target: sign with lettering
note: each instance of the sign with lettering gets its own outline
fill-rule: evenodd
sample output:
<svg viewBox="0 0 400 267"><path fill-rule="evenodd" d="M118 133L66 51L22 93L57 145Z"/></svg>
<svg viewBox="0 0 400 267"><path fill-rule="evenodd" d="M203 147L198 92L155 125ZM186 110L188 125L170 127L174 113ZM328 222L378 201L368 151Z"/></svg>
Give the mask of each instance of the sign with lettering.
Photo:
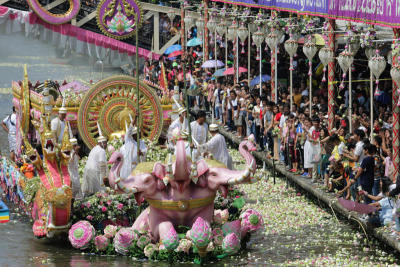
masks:
<svg viewBox="0 0 400 267"><path fill-rule="evenodd" d="M213 0L213 1L258 8L273 9L284 11L292 12L304 15L312 15L336 19L343 19L352 21L391 27L400 28L400 0L257 0Z"/></svg>

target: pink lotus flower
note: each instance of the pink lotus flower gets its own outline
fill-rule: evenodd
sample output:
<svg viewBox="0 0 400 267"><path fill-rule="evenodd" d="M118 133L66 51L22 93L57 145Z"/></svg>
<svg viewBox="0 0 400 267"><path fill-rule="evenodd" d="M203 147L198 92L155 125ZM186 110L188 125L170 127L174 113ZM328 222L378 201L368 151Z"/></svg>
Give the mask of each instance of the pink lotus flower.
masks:
<svg viewBox="0 0 400 267"><path fill-rule="evenodd" d="M242 231L246 233L247 232L253 232L263 227L264 226L264 222L262 217L260 213L255 210L251 209L249 209L240 215L241 220Z"/></svg>
<svg viewBox="0 0 400 267"><path fill-rule="evenodd" d="M109 243L109 240L104 235L100 235L95 237L94 241L96 248L98 251L102 251L106 250L107 247Z"/></svg>
<svg viewBox="0 0 400 267"><path fill-rule="evenodd" d="M124 205L121 203L120 202L117 206L118 211L119 210L123 210L122 209Z"/></svg>
<svg viewBox="0 0 400 267"><path fill-rule="evenodd" d="M86 218L88 220L92 220L93 218L93 216L91 215L87 215Z"/></svg>
<svg viewBox="0 0 400 267"><path fill-rule="evenodd" d="M234 233L229 233L223 240L223 242L222 247L223 251L229 255L231 255L237 252L240 248L240 241L236 234Z"/></svg>
<svg viewBox="0 0 400 267"><path fill-rule="evenodd" d="M106 212L107 210L108 209L104 206L101 208L102 212Z"/></svg>
<svg viewBox="0 0 400 267"><path fill-rule="evenodd" d="M86 204L85 204L87 208L90 208L91 207L91 203L90 202L86 202Z"/></svg>
<svg viewBox="0 0 400 267"><path fill-rule="evenodd" d="M68 237L71 244L74 248L81 249L86 249L93 238L95 234L95 230L93 226L87 221L79 221L73 225L72 226L69 231L69 235Z"/></svg>
<svg viewBox="0 0 400 267"><path fill-rule="evenodd" d="M113 201L109 200L106 202L108 206L110 206L112 202Z"/></svg>
<svg viewBox="0 0 400 267"><path fill-rule="evenodd" d="M104 236L108 238L113 238L115 235L117 231L117 226L111 225L107 225L104 230Z"/></svg>

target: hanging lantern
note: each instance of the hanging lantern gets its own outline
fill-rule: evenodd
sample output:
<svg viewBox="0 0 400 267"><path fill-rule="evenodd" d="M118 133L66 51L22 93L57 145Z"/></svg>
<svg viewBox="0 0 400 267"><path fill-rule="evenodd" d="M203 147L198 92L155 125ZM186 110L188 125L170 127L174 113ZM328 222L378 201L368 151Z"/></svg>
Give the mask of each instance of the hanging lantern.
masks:
<svg viewBox="0 0 400 267"><path fill-rule="evenodd" d="M287 53L289 54L290 58L290 65L289 70L294 70L293 67L293 57L296 53L298 46L298 41L294 39L293 40L291 35L290 39L289 39L284 43L284 47Z"/></svg>
<svg viewBox="0 0 400 267"><path fill-rule="evenodd" d="M255 44L257 48L257 53L256 60L260 60L259 53L264 38L264 34L260 31L260 27L258 27L258 29L254 34L253 32L252 38L253 36L253 41Z"/></svg>
<svg viewBox="0 0 400 267"><path fill-rule="evenodd" d="M245 39L246 41L248 35L248 31L246 27L245 27L243 22L242 22L240 27L238 28L237 33L238 36L241 42L242 48L241 53L244 54L245 52L244 47L245 43Z"/></svg>
<svg viewBox="0 0 400 267"><path fill-rule="evenodd" d="M342 79L343 77L341 84L339 88L342 89L344 88L344 79L346 78L346 74L350 67L353 62L353 58L354 59L352 52L351 54L347 49L340 53L337 59L340 66L343 72Z"/></svg>
<svg viewBox="0 0 400 267"><path fill-rule="evenodd" d="M371 47L367 47L365 50L365 53L368 60L370 60L373 56L375 54L375 50Z"/></svg>
<svg viewBox="0 0 400 267"><path fill-rule="evenodd" d="M318 49L315 43L311 41L311 37L308 42L304 44L303 49L303 53L305 54L309 61L309 70L308 75L311 76L312 74L312 60L318 50Z"/></svg>
<svg viewBox="0 0 400 267"><path fill-rule="evenodd" d="M229 26L227 33L227 37L228 39L233 41L236 37L237 32L237 28L238 28L235 21L234 20L231 26Z"/></svg>
<svg viewBox="0 0 400 267"><path fill-rule="evenodd" d="M323 66L323 77L322 82L326 82L326 67L331 61L334 56L334 52L328 47L323 47L325 48L320 49L319 53L319 57Z"/></svg>
<svg viewBox="0 0 400 267"><path fill-rule="evenodd" d="M269 33L266 38L266 42L268 46L271 50L272 51L277 45L279 41L278 39L278 35L277 35L274 30L274 32Z"/></svg>
<svg viewBox="0 0 400 267"><path fill-rule="evenodd" d="M195 24L197 28L198 33L199 31L203 31L204 25L204 21L203 17L200 17L196 22Z"/></svg>
<svg viewBox="0 0 400 267"><path fill-rule="evenodd" d="M189 14L184 18L185 27L187 31L191 29L194 25L194 21L193 17Z"/></svg>
<svg viewBox="0 0 400 267"><path fill-rule="evenodd" d="M379 97L380 93L378 86L379 86L379 78L383 71L385 70L386 66L386 61L384 57L379 55L379 50L376 50L376 55L371 58L368 63L368 65L371 71L375 77L376 79L376 88L375 95Z"/></svg>
<svg viewBox="0 0 400 267"><path fill-rule="evenodd" d="M221 19L221 22L216 26L216 30L219 36L223 36L226 32L226 24L224 20L225 19Z"/></svg>
<svg viewBox="0 0 400 267"><path fill-rule="evenodd" d="M172 25L175 17L176 17L176 13L172 10L170 10L167 14L167 15L170 20L170 21Z"/></svg>
<svg viewBox="0 0 400 267"><path fill-rule="evenodd" d="M208 22L207 25L207 27L210 31L211 32L213 33L216 29L217 23L214 18L213 16Z"/></svg>

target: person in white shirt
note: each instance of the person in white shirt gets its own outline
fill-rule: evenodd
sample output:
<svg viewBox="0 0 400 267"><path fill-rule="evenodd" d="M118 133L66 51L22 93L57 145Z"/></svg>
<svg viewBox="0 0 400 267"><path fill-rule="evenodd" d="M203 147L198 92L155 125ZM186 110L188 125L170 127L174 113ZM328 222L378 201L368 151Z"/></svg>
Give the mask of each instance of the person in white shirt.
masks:
<svg viewBox="0 0 400 267"><path fill-rule="evenodd" d="M199 146L199 151L202 151L210 153L213 157L214 159L219 161L227 166L227 168L231 170L232 168L232 159L230 155L229 154L226 144L225 138L219 133L218 132L218 125L214 124L210 124L210 133L212 137L208 142L204 144Z"/></svg>
<svg viewBox="0 0 400 267"><path fill-rule="evenodd" d="M223 95L223 91L221 88L220 82L219 84L218 82L216 88L214 91L214 98L215 114L217 121L222 122L222 105Z"/></svg>
<svg viewBox="0 0 400 267"><path fill-rule="evenodd" d="M65 107L65 103L63 99L63 103L62 106L59 110L59 112L58 117L55 117L51 122L51 130L55 135L57 139L57 144L61 144L63 137L65 126L65 119L67 114L67 110Z"/></svg>
<svg viewBox="0 0 400 267"><path fill-rule="evenodd" d="M172 132L177 128L181 131L188 131L187 110L186 112L186 109L182 107L179 107L178 110L179 117L171 123L170 127L169 125L168 133L167 138L168 136L168 141L171 141L172 136Z"/></svg>
<svg viewBox="0 0 400 267"><path fill-rule="evenodd" d="M98 144L90 151L85 167L83 177L82 191L85 197L96 193L102 190L104 186L104 182L107 178L107 161L106 154L107 142L107 138L102 135L99 125L98 126L99 131Z"/></svg>
<svg viewBox="0 0 400 267"><path fill-rule="evenodd" d="M2 121L2 125L3 129L7 132L8 136L9 147L10 155L10 160L15 161L16 140L16 123L17 121L15 107L13 107L12 109L13 113L9 115Z"/></svg>
<svg viewBox="0 0 400 267"><path fill-rule="evenodd" d="M137 153L137 128L130 124L130 127L126 126L125 143L120 149L120 151L124 156L123 160L123 164L120 172L121 178L127 178L136 167L139 162L144 161L147 152L147 148L143 140L140 140L140 156L138 160Z"/></svg>
<svg viewBox="0 0 400 267"><path fill-rule="evenodd" d="M206 113L202 110L198 112L196 121L191 122L190 126L191 128L191 133L192 135L198 143L200 145L201 145L207 142L207 138L208 128L207 124L205 123L206 117Z"/></svg>

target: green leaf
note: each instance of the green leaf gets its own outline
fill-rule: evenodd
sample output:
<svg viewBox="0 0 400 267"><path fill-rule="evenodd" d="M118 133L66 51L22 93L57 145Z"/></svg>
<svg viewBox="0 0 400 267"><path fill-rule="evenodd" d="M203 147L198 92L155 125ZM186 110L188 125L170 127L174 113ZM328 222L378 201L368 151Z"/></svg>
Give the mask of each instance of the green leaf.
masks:
<svg viewBox="0 0 400 267"><path fill-rule="evenodd" d="M237 198L233 201L232 206L235 207L239 210L243 208L245 204L245 201L243 197L238 197L240 198Z"/></svg>

